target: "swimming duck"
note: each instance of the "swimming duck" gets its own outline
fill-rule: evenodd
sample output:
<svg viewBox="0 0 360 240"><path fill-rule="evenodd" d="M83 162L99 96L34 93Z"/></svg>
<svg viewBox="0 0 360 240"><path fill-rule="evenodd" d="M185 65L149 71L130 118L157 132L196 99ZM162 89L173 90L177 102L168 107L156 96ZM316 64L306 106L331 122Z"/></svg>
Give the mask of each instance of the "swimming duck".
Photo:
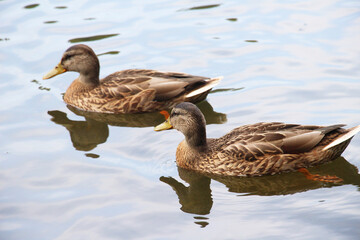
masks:
<svg viewBox="0 0 360 240"><path fill-rule="evenodd" d="M205 120L203 115L199 109L192 103L185 102L176 105L172 110L170 115L165 122L155 127L156 131L174 128L183 133L186 138L177 146L176 158L177 165L182 168L194 170L205 173L221 175L236 176L258 176L296 170L327 162L339 157L345 149L354 135L360 131L360 125L356 127L348 129L341 128L345 125L316 126L293 124L288 124L276 122L264 123L264 122L242 126L234 129L222 137L216 139L212 138L206 139L206 133Z"/></svg>
<svg viewBox="0 0 360 240"><path fill-rule="evenodd" d="M199 102L205 99L210 90L220 81L222 77L212 78L191 75L183 73L169 72L162 72L153 70L135 69L119 71L99 80L99 71L100 67L98 58L94 52L89 46L82 44L78 44L67 49L63 55L59 64L52 70L43 77L43 79L48 79L68 71L74 71L80 73L79 77L75 79L66 91L64 97L64 101L71 106L87 111L106 113L128 113L151 112L171 108L177 103L185 101L194 102Z"/></svg>

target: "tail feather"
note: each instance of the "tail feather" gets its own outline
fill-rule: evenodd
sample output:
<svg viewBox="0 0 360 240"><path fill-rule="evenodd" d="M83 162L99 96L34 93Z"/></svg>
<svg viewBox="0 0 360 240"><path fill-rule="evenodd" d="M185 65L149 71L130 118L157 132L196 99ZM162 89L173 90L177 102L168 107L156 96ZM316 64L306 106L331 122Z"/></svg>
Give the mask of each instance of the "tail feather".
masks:
<svg viewBox="0 0 360 240"><path fill-rule="evenodd" d="M336 139L332 142L323 148L323 150L326 150L331 148L347 140L352 138L353 136L359 132L360 132L360 125L357 126L353 128L349 129L350 131L340 137Z"/></svg>
<svg viewBox="0 0 360 240"><path fill-rule="evenodd" d="M205 85L199 88L192 91L185 95L186 98L190 98L205 92L210 90L211 89L220 82L220 80L224 77L217 77L207 80L209 81L208 84Z"/></svg>
<svg viewBox="0 0 360 240"><path fill-rule="evenodd" d="M324 135L332 131L345 126L345 124L336 124L338 125L333 125L316 129L317 131L321 131Z"/></svg>

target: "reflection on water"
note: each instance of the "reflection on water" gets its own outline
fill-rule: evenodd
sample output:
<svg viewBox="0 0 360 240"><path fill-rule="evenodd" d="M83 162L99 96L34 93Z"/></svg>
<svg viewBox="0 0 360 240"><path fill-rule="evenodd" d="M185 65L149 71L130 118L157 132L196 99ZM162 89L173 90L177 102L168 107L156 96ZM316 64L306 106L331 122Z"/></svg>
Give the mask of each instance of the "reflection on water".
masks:
<svg viewBox="0 0 360 240"><path fill-rule="evenodd" d="M244 89L244 87L240 87L242 88L220 88L213 90L212 89L210 93L214 93L225 92L238 91Z"/></svg>
<svg viewBox="0 0 360 240"><path fill-rule="evenodd" d="M205 175L178 167L178 173L180 178L190 185L186 186L172 177L159 177L161 181L171 186L178 196L182 211L189 213L203 215L209 214L213 205L213 200L210 185L211 179L220 182L226 186L230 192L241 193L239 196L259 195L262 196L285 195L298 193L320 188L328 188L334 186L350 184L357 186L360 192L360 175L357 168L342 157L340 157L330 163L310 168L311 173L323 175L335 175L345 180L340 184L327 183L309 180L300 173L295 172L279 174L271 176L253 177L231 177L212 175Z"/></svg>
<svg viewBox="0 0 360 240"><path fill-rule="evenodd" d="M32 4L24 6L25 9L32 9L37 7L41 4Z"/></svg>
<svg viewBox="0 0 360 240"><path fill-rule="evenodd" d="M99 122L114 126L131 127L147 127L154 126L154 124L159 123L163 120L163 116L159 113L155 113L133 114L115 114L107 113L87 112L69 105L66 106L74 113L79 116L83 116L87 119L92 119Z"/></svg>
<svg viewBox="0 0 360 240"><path fill-rule="evenodd" d="M49 91L52 89L42 86L42 84L40 82L34 79L30 82L37 84L38 85L39 85L38 89L40 90L44 90Z"/></svg>
<svg viewBox="0 0 360 240"><path fill-rule="evenodd" d="M237 20L237 18L227 18L226 20L230 21L231 22L236 22Z"/></svg>
<svg viewBox="0 0 360 240"><path fill-rule="evenodd" d="M196 104L202 112L204 115L206 122L207 125L212 124L222 124L226 122L227 120L226 114L217 112L215 112L213 108L208 101L205 100L197 104Z"/></svg>
<svg viewBox="0 0 360 240"><path fill-rule="evenodd" d="M54 20L52 21L45 21L44 24L53 24L59 22Z"/></svg>
<svg viewBox="0 0 360 240"><path fill-rule="evenodd" d="M213 204L211 193L210 185L211 179L203 175L197 174L196 172L178 168L178 172L181 179L188 183L189 185L188 187L171 177L160 177L160 181L166 183L172 187L178 196L182 211L189 213L204 215L209 214Z"/></svg>
<svg viewBox="0 0 360 240"><path fill-rule="evenodd" d="M89 151L95 148L99 144L106 142L109 135L109 129L107 124L94 120L90 118L85 118L85 121L77 121L71 120L67 117L66 113L59 111L49 111L48 114L52 116L51 120L57 124L64 126L68 130L70 134L71 140L75 149L82 151Z"/></svg>
<svg viewBox="0 0 360 240"><path fill-rule="evenodd" d="M120 53L120 51L108 51L108 52L97 54L97 56L108 55L115 55Z"/></svg>
<svg viewBox="0 0 360 240"><path fill-rule="evenodd" d="M197 6L186 9L178 10L180 11L195 10L201 10L213 8L219 7L222 4L212 4L210 5L205 5Z"/></svg>
<svg viewBox="0 0 360 240"><path fill-rule="evenodd" d="M67 105L70 110L76 114L88 118L114 126L131 127L152 127L157 125L164 121L164 117L159 113L148 113L126 114L117 114L105 113L89 112ZM226 114L215 112L209 102L205 100L197 104L199 108L203 113L205 117L207 124L222 124L227 121Z"/></svg>
<svg viewBox="0 0 360 240"><path fill-rule="evenodd" d="M112 37L118 36L120 34L106 34L102 35L96 35L87 37L75 38L69 40L70 43L76 43L85 42L96 41Z"/></svg>
<svg viewBox="0 0 360 240"><path fill-rule="evenodd" d="M350 184L360 187L360 176L357 168L342 157L340 157L335 160L327 164L321 165L314 167L308 169L312 174L329 175L334 175L343 179L344 181L339 184L319 182L319 181L308 180L305 176L297 172L287 173L270 176L247 178L233 178L210 176L211 178L224 184L230 192L243 193L246 195L259 195L263 196L282 195L292 194L306 191L319 188Z"/></svg>
<svg viewBox="0 0 360 240"><path fill-rule="evenodd" d="M127 127L152 127L157 125L164 121L164 117L159 113L124 114L112 114L91 112L87 112L68 105L67 106L70 110L76 114L85 118L85 121L75 121L68 118L66 113L59 111L48 111L48 114L52 116L51 121L63 126L69 131L74 148L81 151L90 151L100 144L105 143L109 135L109 129L107 125ZM206 101L202 101L198 106L204 114L207 124L221 124L226 122L226 114L215 112L210 104Z"/></svg>

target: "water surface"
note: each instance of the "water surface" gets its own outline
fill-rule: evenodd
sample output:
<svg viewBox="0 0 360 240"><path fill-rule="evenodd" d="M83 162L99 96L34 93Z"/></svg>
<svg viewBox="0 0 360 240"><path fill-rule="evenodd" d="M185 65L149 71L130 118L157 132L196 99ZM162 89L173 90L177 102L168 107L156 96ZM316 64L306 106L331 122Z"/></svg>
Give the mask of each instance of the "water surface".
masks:
<svg viewBox="0 0 360 240"><path fill-rule="evenodd" d="M310 169L313 173L334 174L344 179L343 184L330 184L308 181L299 172L247 179L210 178L177 169L175 162L175 149L184 136L175 131L153 132L153 126L162 121L162 115L155 113L133 116L94 115L68 108L62 100L62 94L77 75L70 72L44 82L41 77L58 63L64 50L76 43L89 44L98 55L101 65L101 77L126 68L142 68L184 72L212 77L224 76L223 80L200 106L206 116L208 137L219 137L236 126L263 121L282 121L292 123L327 125L341 123L353 126L360 124L360 28L360 4L356 1L259 1L156 1L38 1L34 2L2 0L0 4L0 92L0 239L260 239L357 239L360 235L359 171L360 163L360 137L356 136L341 157L332 163Z"/></svg>

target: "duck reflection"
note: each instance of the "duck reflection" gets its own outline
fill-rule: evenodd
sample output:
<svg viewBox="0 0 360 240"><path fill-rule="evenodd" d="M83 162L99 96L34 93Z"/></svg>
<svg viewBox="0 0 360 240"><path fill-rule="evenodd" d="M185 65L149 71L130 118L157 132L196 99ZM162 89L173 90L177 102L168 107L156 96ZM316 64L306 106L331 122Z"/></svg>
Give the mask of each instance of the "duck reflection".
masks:
<svg viewBox="0 0 360 240"><path fill-rule="evenodd" d="M189 185L188 187L171 177L160 177L160 181L166 183L172 187L178 196L181 206L181 210L187 213L190 213L204 215L209 214L213 204L211 193L210 185L211 179L192 171L180 168L178 168L178 172L181 179L188 183Z"/></svg>
<svg viewBox="0 0 360 240"><path fill-rule="evenodd" d="M99 122L102 122L113 126L132 127L152 127L159 124L164 121L164 116L158 112L150 113L122 114L114 114L104 113L90 112L84 111L69 105L66 106L77 115L82 116L86 118L90 118ZM207 124L221 124L226 122L227 120L226 114L215 112L212 106L206 100L196 104L203 113L205 117Z"/></svg>
<svg viewBox="0 0 360 240"><path fill-rule="evenodd" d="M178 168L179 177L189 185L188 187L171 177L160 177L160 181L164 182L172 187L178 196L182 211L193 214L205 215L210 213L213 203L210 185L211 179L215 180L224 184L230 192L241 193L240 196L253 195L267 196L292 194L320 188L331 187L339 184L321 182L309 180L299 172L284 173L271 176L253 177L227 177L211 175L205 175L189 170ZM309 169L313 174L330 175L336 175L344 180L341 185L349 184L357 186L360 192L360 175L357 168L342 157L339 158L327 164L310 168ZM205 227L208 223L204 217L202 217L201 226ZM199 217L194 217L197 225Z"/></svg>
<svg viewBox="0 0 360 240"><path fill-rule="evenodd" d="M48 111L48 114L52 116L51 120L57 124L64 126L68 130L70 134L71 140L75 149L82 151L89 151L95 148L99 144L106 142L109 135L109 129L107 124L94 120L90 118L85 118L86 121L75 121L68 118L66 113L59 111Z"/></svg>
<svg viewBox="0 0 360 240"><path fill-rule="evenodd" d="M75 121L68 118L66 113L57 110L53 111L48 111L48 114L52 116L51 121L63 126L69 131L72 143L75 149L81 151L90 151L100 144L105 143L109 135L109 129L108 125L128 127L152 127L159 124L164 121L164 116L159 113L126 114L110 114L90 112L83 111L69 105L67 106L74 114L85 117L85 121ZM203 112L206 118L207 124L221 124L227 122L226 114L215 112L210 104L206 101L203 101L197 105Z"/></svg>

